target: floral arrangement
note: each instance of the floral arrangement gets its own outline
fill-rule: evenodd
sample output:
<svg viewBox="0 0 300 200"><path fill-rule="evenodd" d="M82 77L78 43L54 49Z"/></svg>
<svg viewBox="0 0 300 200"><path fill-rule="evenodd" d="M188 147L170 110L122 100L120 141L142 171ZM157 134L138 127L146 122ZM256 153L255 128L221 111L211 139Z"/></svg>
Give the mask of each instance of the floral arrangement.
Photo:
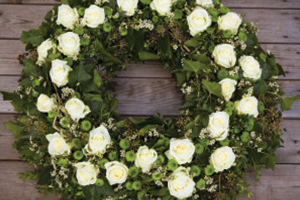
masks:
<svg viewBox="0 0 300 200"><path fill-rule="evenodd" d="M265 52L258 44L256 34L258 29L252 24L243 21L242 16L231 11L218 0L95 0L62 0L62 5L57 5L46 15L45 20L39 28L22 33L21 41L26 44L26 54L20 55L19 60L24 67L18 91L12 93L2 92L4 100L11 100L15 110L19 112L17 123L11 122L6 123L7 128L12 131L17 140L13 145L21 154L20 159L36 166L36 170L22 173L21 178L25 180L37 179L36 189L43 194L55 193L62 199L211 199L233 199L238 195L254 195L246 189L249 185L243 180L247 169L256 170L258 181L261 168L274 168L277 158L274 151L281 146L281 111L277 109L280 103L282 111L290 109L292 103L300 97L283 97L284 93L276 77L285 73L270 52ZM170 70L184 96L179 117L168 119L159 114L146 119L129 117L120 121L120 114L116 109L118 102L109 89L110 81L119 71L126 69L125 61L141 62L149 60L160 60L163 64L163 68Z"/></svg>

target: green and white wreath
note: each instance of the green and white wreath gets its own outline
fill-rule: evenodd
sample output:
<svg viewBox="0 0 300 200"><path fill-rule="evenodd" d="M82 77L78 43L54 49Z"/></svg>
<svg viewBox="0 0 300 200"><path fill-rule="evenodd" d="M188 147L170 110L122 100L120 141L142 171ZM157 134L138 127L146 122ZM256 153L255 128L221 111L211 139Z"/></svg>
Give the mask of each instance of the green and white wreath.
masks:
<svg viewBox="0 0 300 200"><path fill-rule="evenodd" d="M20 55L19 60L24 66L18 91L13 93L2 92L4 100L11 100L15 110L19 112L17 123L11 122L6 123L7 128L12 131L17 140L13 145L21 154L20 159L36 166L36 170L20 174L23 180L37 179L36 189L43 194L55 193L62 199L151 199L233 199L238 195L254 195L247 190L248 185L244 178L246 171L251 168L256 171L258 181L261 168L274 168L277 158L274 151L281 146L281 112L290 109L292 103L300 97L282 97L283 93L276 76L284 75L284 71L270 52L265 52L258 43L256 33L258 29L252 24L245 22L240 15L232 12L218 0L95 0L62 0L62 5L57 5L46 15L45 20L39 28L22 33L21 41L26 44L26 54ZM138 62L158 59L177 81L178 89L183 92L184 96L178 117L169 119L157 114L147 119L130 117L120 120L120 114L116 109L118 102L110 90L110 80L119 72L126 69L126 62ZM281 111L277 108L281 103Z"/></svg>

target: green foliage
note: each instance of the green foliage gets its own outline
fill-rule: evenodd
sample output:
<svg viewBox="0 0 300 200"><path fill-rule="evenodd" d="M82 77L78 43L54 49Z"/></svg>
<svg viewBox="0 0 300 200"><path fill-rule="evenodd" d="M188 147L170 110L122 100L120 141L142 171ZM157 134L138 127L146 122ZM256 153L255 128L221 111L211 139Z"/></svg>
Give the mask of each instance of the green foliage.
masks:
<svg viewBox="0 0 300 200"><path fill-rule="evenodd" d="M108 183L109 182L105 182L104 185L101 186L91 185L84 187L84 193L87 199L94 200L102 199L105 196L103 195L111 196L115 196L115 193L112 188Z"/></svg>
<svg viewBox="0 0 300 200"><path fill-rule="evenodd" d="M138 54L139 58L141 61L154 60L158 60L160 59L160 55L159 57L157 54L155 54L148 52L144 51L140 51Z"/></svg>
<svg viewBox="0 0 300 200"><path fill-rule="evenodd" d="M187 71L196 72L198 72L204 68L205 68L206 65L197 61L193 61L185 59L183 61L183 69Z"/></svg>
<svg viewBox="0 0 300 200"><path fill-rule="evenodd" d="M203 87L210 93L215 95L221 98L224 96L222 96L222 92L221 85L219 83L207 81L208 80L203 79L202 82Z"/></svg>
<svg viewBox="0 0 300 200"><path fill-rule="evenodd" d="M20 38L21 42L25 44L33 44L37 46L39 46L44 40L44 39L40 31L41 30L35 29L33 29L27 32L23 31Z"/></svg>
<svg viewBox="0 0 300 200"><path fill-rule="evenodd" d="M24 127L22 127L15 123L10 121L9 121L5 123L6 128L13 133L14 137L18 138L23 136L24 134Z"/></svg>
<svg viewBox="0 0 300 200"><path fill-rule="evenodd" d="M289 110L293 104L296 100L300 100L300 95L297 95L293 97L282 97L281 100L281 110L284 111Z"/></svg>

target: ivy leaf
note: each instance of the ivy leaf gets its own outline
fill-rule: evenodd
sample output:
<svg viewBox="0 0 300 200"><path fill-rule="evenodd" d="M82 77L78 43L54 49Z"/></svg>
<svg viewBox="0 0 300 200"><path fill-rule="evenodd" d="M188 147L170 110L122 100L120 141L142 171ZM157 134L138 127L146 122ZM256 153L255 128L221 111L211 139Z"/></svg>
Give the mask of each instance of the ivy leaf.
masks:
<svg viewBox="0 0 300 200"><path fill-rule="evenodd" d="M205 64L210 62L212 60L204 54L195 54L191 57L194 57L192 58L202 63L206 63Z"/></svg>
<svg viewBox="0 0 300 200"><path fill-rule="evenodd" d="M204 68L205 68L206 65L203 64L197 61L193 61L185 59L183 61L183 69L186 71L198 72L199 71Z"/></svg>
<svg viewBox="0 0 300 200"><path fill-rule="evenodd" d="M94 74L93 83L99 88L103 83L102 78L96 69L95 71L94 69Z"/></svg>
<svg viewBox="0 0 300 200"><path fill-rule="evenodd" d="M20 39L22 43L27 44L31 43L32 44L36 44L34 45L38 46L44 41L44 37L43 39L41 32L37 29L33 29L27 32L23 31Z"/></svg>
<svg viewBox="0 0 300 200"><path fill-rule="evenodd" d="M223 98L222 93L221 85L219 83L215 82L211 82L204 79L203 78L202 83L204 88L209 91L209 93L213 94L221 98Z"/></svg>
<svg viewBox="0 0 300 200"><path fill-rule="evenodd" d="M158 45L163 55L167 56L167 57L171 58L171 50L170 37L171 36L167 35L163 37L160 37L158 40Z"/></svg>
<svg viewBox="0 0 300 200"><path fill-rule="evenodd" d="M254 95L258 97L258 96L263 95L268 91L272 90L271 89L271 87L263 80L261 79L257 81L254 85Z"/></svg>
<svg viewBox="0 0 300 200"><path fill-rule="evenodd" d="M14 137L18 138L21 137L24 130L24 127L22 127L17 124L12 122L13 121L9 121L5 123L5 125L9 131L11 131L13 133Z"/></svg>
<svg viewBox="0 0 300 200"><path fill-rule="evenodd" d="M141 61L154 60L159 60L160 58L160 56L159 55L144 51L140 51L138 54L139 58Z"/></svg>
<svg viewBox="0 0 300 200"><path fill-rule="evenodd" d="M103 195L110 196L115 196L115 194L111 186L105 181L104 185L103 186L99 186L93 185L87 186L84 188L84 192L86 196L87 199L92 200L97 200L102 199Z"/></svg>
<svg viewBox="0 0 300 200"><path fill-rule="evenodd" d="M191 39L184 42L184 44L188 47L194 47L195 48L201 45L203 43L200 42L196 39L195 38L191 38Z"/></svg>
<svg viewBox="0 0 300 200"><path fill-rule="evenodd" d="M184 72L177 72L175 73L177 80L177 87L180 87L186 80L186 73Z"/></svg>
<svg viewBox="0 0 300 200"><path fill-rule="evenodd" d="M41 68L36 66L33 60L31 59L25 59L23 62L25 67L24 68L22 72L22 75L29 77L29 76L38 77L41 75Z"/></svg>
<svg viewBox="0 0 300 200"><path fill-rule="evenodd" d="M290 97L282 97L281 100L281 110L283 111L290 110L291 107L296 100L300 100L300 95L296 95L298 96Z"/></svg>
<svg viewBox="0 0 300 200"><path fill-rule="evenodd" d="M85 64L81 62L74 70L70 72L69 77L69 84L73 86L78 82L83 83L81 82L85 82L91 79L92 78L90 74L86 71L87 67L87 65L85 65Z"/></svg>
<svg viewBox="0 0 300 200"><path fill-rule="evenodd" d="M95 50L96 52L101 54L105 57L107 61L111 61L122 64L122 62L116 57L115 57L112 55L107 51L106 50L101 42L97 39L95 42Z"/></svg>
<svg viewBox="0 0 300 200"><path fill-rule="evenodd" d="M15 93L11 93L2 91L1 92L3 96L3 100L5 101L7 100L11 100L11 104L13 105L14 109L14 111L20 112L24 112L26 111L25 102L23 99L21 99L19 95Z"/></svg>
<svg viewBox="0 0 300 200"><path fill-rule="evenodd" d="M37 185L49 185L51 178L50 171L52 170L52 166L50 166L43 168L43 169L40 174L39 180L37 181Z"/></svg>
<svg viewBox="0 0 300 200"><path fill-rule="evenodd" d="M269 155L266 160L266 167L267 169L271 168L273 171L275 167L276 162L277 164L278 158L276 155Z"/></svg>
<svg viewBox="0 0 300 200"><path fill-rule="evenodd" d="M146 121L145 120L145 119L133 117L128 117L128 118L132 123L136 124L140 124Z"/></svg>

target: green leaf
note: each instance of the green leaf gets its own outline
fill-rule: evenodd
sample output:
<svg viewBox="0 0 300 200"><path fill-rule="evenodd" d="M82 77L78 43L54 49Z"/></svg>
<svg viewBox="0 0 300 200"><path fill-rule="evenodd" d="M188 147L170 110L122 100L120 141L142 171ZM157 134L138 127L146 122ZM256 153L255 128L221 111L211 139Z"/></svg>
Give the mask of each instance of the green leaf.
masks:
<svg viewBox="0 0 300 200"><path fill-rule="evenodd" d="M24 68L22 72L22 75L29 77L32 76L37 78L38 77L41 75L41 68L35 65L34 61L31 59L25 59L23 62L25 67Z"/></svg>
<svg viewBox="0 0 300 200"><path fill-rule="evenodd" d="M38 46L44 41L44 37L43 39L42 34L38 29L33 29L27 32L23 31L20 39L22 43L27 44L34 44Z"/></svg>
<svg viewBox="0 0 300 200"><path fill-rule="evenodd" d="M158 40L158 44L160 51L161 49L162 54L166 56L167 57L171 58L171 50L170 37L171 36L167 35L163 37L160 37Z"/></svg>
<svg viewBox="0 0 300 200"><path fill-rule="evenodd" d="M20 97L17 93L11 93L2 91L3 99L4 101L9 100L11 100L11 104L13 105L14 109L14 111L21 112L25 112L26 110L25 106L24 104L26 103L23 98L22 100Z"/></svg>
<svg viewBox="0 0 300 200"><path fill-rule="evenodd" d="M104 195L109 196L115 196L115 194L111 186L105 181L104 185L102 186L91 185L89 186L84 187L84 192L86 196L87 199L91 200L95 200L104 199L102 198Z"/></svg>
<svg viewBox="0 0 300 200"><path fill-rule="evenodd" d="M271 87L263 80L261 79L257 81L254 85L254 95L258 97L261 95L264 95L266 92L271 90Z"/></svg>
<svg viewBox="0 0 300 200"><path fill-rule="evenodd" d="M44 168L43 169L40 174L39 180L37 181L37 185L49 185L51 180L51 178L50 171L52 170L52 166L48 166Z"/></svg>
<svg viewBox="0 0 300 200"><path fill-rule="evenodd" d="M222 93L221 85L219 83L215 82L211 82L204 79L203 78L202 83L204 88L209 91L209 93L213 94L221 98L223 98Z"/></svg>
<svg viewBox="0 0 300 200"><path fill-rule="evenodd" d="M17 124L12 122L13 121L9 121L5 123L5 125L9 131L11 131L13 133L14 137L18 138L21 137L24 130L24 127L22 127Z"/></svg>
<svg viewBox="0 0 300 200"><path fill-rule="evenodd" d="M204 54L195 54L191 57L194 59L202 63L206 63L205 64L210 62L212 60Z"/></svg>
<svg viewBox="0 0 300 200"><path fill-rule="evenodd" d="M186 80L186 73L184 72L177 72L175 73L177 80L177 87L180 87Z"/></svg>
<svg viewBox="0 0 300 200"><path fill-rule="evenodd" d="M298 96L290 97L282 97L281 100L281 110L283 111L290 110L291 107L296 100L300 100L300 95L296 95Z"/></svg>
<svg viewBox="0 0 300 200"><path fill-rule="evenodd" d="M99 88L103 83L102 78L96 69L95 71L94 69L94 74L93 83Z"/></svg>
<svg viewBox="0 0 300 200"><path fill-rule="evenodd" d="M276 162L277 164L278 158L276 155L269 155L266 160L266 167L267 169L271 168L273 171L275 167Z"/></svg>
<svg viewBox="0 0 300 200"><path fill-rule="evenodd" d="M145 120L145 119L133 117L128 117L128 118L132 123L136 124L140 124L146 121Z"/></svg>
<svg viewBox="0 0 300 200"><path fill-rule="evenodd" d="M165 188L153 190L150 190L149 193L155 196L161 196L159 197L164 196L171 194L169 192L169 189L165 187Z"/></svg>
<svg viewBox="0 0 300 200"><path fill-rule="evenodd" d="M87 65L86 65L82 62L77 66L76 66L74 70L70 72L69 77L69 84L74 86L77 82L81 82L79 83L85 82L91 79L93 77L85 70L87 69Z"/></svg>
<svg viewBox="0 0 300 200"><path fill-rule="evenodd" d="M139 58L141 61L154 60L159 60L160 58L160 56L159 55L144 51L140 51L138 54Z"/></svg>
<svg viewBox="0 0 300 200"><path fill-rule="evenodd" d="M206 65L197 61L193 61L185 59L183 61L183 68L186 72L187 71L197 72L206 67Z"/></svg>
<svg viewBox="0 0 300 200"><path fill-rule="evenodd" d="M101 42L97 39L95 42L95 49L96 53L100 53L101 54L105 57L106 61L112 61L117 63L122 64L122 63L119 59L112 55L107 51L106 50Z"/></svg>
<svg viewBox="0 0 300 200"><path fill-rule="evenodd" d="M196 38L191 38L191 39L184 42L184 44L188 47L194 47L195 48L201 45L203 43L199 42Z"/></svg>

